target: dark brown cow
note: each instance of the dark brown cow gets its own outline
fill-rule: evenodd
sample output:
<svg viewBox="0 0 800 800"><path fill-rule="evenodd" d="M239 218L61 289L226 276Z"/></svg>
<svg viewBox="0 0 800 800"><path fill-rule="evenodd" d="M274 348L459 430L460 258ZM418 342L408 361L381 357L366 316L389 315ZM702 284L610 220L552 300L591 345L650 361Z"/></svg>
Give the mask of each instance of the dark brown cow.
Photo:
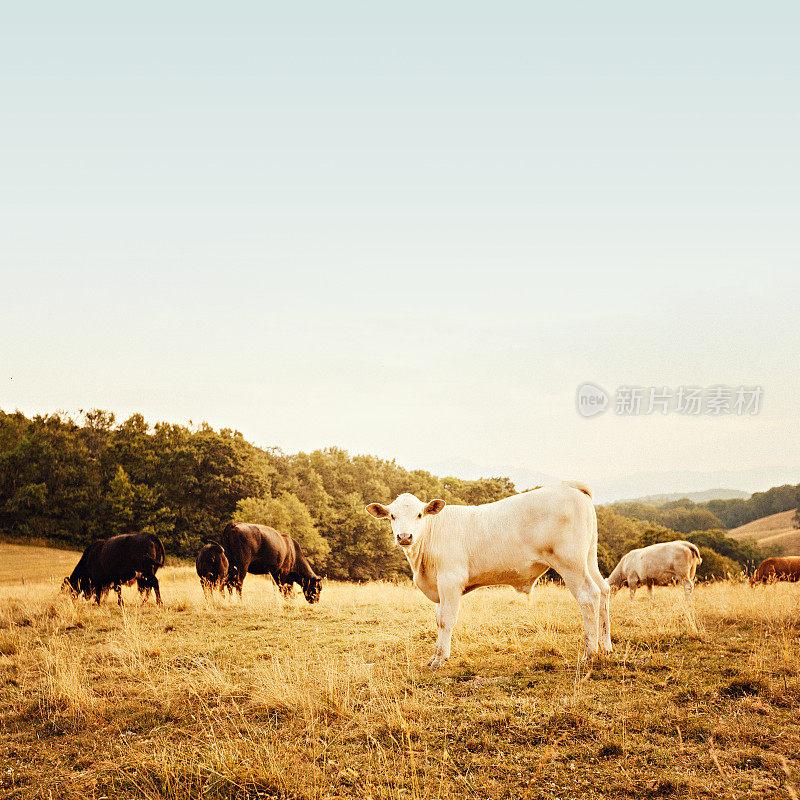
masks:
<svg viewBox="0 0 800 800"><path fill-rule="evenodd" d="M98 604L112 587L116 593L119 605L123 605L122 596L122 586L136 580L140 591L149 596L150 589L154 589L157 605L162 603L156 572L164 564L165 554L162 542L155 534L138 533L121 535L93 541L85 550L71 575L64 579L62 587L76 594L82 593L87 598L93 595Z"/></svg>
<svg viewBox="0 0 800 800"><path fill-rule="evenodd" d="M237 590L241 598L243 580L247 573L271 575L286 598L294 583L299 583L309 604L317 602L320 596L322 579L315 572L303 554L297 542L290 536L265 525L230 522L223 531L220 540L229 561L229 568L226 585Z"/></svg>
<svg viewBox="0 0 800 800"><path fill-rule="evenodd" d="M229 562L222 546L217 542L212 541L204 545L198 553L196 561L196 569L204 592L207 596L217 587L222 593L224 584L228 574ZM230 585L228 590L233 591Z"/></svg>
<svg viewBox="0 0 800 800"><path fill-rule="evenodd" d="M766 583L772 581L800 581L800 556L793 556L791 557L778 557L768 558L761 562L755 572L750 579L750 585L753 586L757 583Z"/></svg>

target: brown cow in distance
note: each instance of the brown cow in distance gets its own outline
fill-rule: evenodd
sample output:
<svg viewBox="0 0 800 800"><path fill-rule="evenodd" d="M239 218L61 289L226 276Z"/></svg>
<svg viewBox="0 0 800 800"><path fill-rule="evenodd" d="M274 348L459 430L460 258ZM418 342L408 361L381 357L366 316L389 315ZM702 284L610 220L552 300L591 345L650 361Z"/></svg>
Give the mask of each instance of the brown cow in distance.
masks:
<svg viewBox="0 0 800 800"><path fill-rule="evenodd" d="M753 586L757 583L766 583L772 581L800 581L800 556L793 556L791 557L776 557L768 558L761 562L755 572L750 579L750 585Z"/></svg>
<svg viewBox="0 0 800 800"><path fill-rule="evenodd" d="M294 582L301 586L306 599L310 603L316 603L320 598L322 579L314 571L302 552L298 543L290 536L265 525L231 522L225 527L220 538L220 542L228 558L229 568L226 584L230 589L235 588L241 598L243 581L247 573L271 575L286 598Z"/></svg>
<svg viewBox="0 0 800 800"><path fill-rule="evenodd" d="M225 582L228 575L229 563L223 548L218 542L213 541L204 545L198 553L196 561L196 569L204 592L207 596L217 587L222 593Z"/></svg>

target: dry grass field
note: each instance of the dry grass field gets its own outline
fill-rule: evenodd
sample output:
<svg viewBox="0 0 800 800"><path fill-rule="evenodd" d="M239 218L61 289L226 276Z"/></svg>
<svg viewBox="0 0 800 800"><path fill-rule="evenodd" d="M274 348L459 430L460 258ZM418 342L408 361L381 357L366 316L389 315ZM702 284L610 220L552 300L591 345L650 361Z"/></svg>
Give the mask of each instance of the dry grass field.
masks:
<svg viewBox="0 0 800 800"><path fill-rule="evenodd" d="M4 580L0 588L0 798L548 798L673 797L792 798L800 791L800 585L782 584L751 589L741 582L699 586L690 605L679 589L657 589L653 601L642 591L632 602L624 591L611 600L614 655L587 673L578 669L580 626L577 605L561 586L537 586L530 604L509 589L481 590L464 598L451 661L436 673L423 667L435 640L432 607L411 585L328 583L317 606L308 606L300 595L284 603L270 582L254 576L245 581L245 603L218 598L206 603L191 567L168 567L159 572L166 606L142 605L129 588L124 611L110 600L98 607L61 595L47 568L21 586L14 577L33 562L20 550L0 544Z"/></svg>
<svg viewBox="0 0 800 800"><path fill-rule="evenodd" d="M800 555L800 529L796 528L794 524L795 510L789 510L758 519L746 524L727 531L727 535L737 539L753 539L761 546L776 545L780 546L784 555Z"/></svg>
<svg viewBox="0 0 800 800"><path fill-rule="evenodd" d="M80 552L41 546L33 546L0 542L0 586L21 586L23 579L28 582L45 583L49 582L55 586L60 585L62 578L71 572L80 556Z"/></svg>

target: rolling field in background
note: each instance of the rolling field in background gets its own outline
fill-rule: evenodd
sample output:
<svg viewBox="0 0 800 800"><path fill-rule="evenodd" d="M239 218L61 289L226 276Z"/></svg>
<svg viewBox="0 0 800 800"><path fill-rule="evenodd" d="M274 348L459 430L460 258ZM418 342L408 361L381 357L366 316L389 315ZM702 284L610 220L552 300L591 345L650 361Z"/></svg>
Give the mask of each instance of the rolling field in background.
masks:
<svg viewBox="0 0 800 800"><path fill-rule="evenodd" d="M141 606L134 590L125 589L126 609L109 600L99 607L58 594L58 584L80 555L2 544L0 556L0 798L425 798L796 797L800 780L800 585L781 584L751 589L744 583L723 582L697 587L693 603L685 603L681 589L656 589L654 600L621 592L610 603L615 654L586 673L577 668L581 630L577 605L565 589L551 583L535 588L530 603L509 589L481 590L464 598L450 662L436 673L423 667L435 641L432 606L412 585L326 583L320 604L311 607L299 596L284 603L270 582L252 575L245 581L245 601L203 598L192 566L167 567L158 572L166 607Z"/></svg>
<svg viewBox="0 0 800 800"><path fill-rule="evenodd" d="M782 549L783 554L789 556L800 555L800 530L794 524L795 510L789 510L764 517L727 531L727 535L736 539L754 539L759 546L779 545Z"/></svg>
<svg viewBox="0 0 800 800"><path fill-rule="evenodd" d="M0 586L21 586L23 582L45 584L50 583L58 589L65 576L69 575L80 557L81 552L52 548L0 542Z"/></svg>

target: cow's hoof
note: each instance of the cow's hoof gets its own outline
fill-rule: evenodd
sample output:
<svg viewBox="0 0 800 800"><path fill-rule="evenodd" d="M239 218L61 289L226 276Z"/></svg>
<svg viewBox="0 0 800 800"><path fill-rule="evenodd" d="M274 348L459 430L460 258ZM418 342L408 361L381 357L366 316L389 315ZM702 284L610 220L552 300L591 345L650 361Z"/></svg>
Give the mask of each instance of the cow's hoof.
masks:
<svg viewBox="0 0 800 800"><path fill-rule="evenodd" d="M432 669L438 669L442 665L445 660L436 656L434 656L427 664L428 667Z"/></svg>
<svg viewBox="0 0 800 800"><path fill-rule="evenodd" d="M594 652L586 653L585 652L580 662L582 666L589 666L600 658L600 653L597 651Z"/></svg>

